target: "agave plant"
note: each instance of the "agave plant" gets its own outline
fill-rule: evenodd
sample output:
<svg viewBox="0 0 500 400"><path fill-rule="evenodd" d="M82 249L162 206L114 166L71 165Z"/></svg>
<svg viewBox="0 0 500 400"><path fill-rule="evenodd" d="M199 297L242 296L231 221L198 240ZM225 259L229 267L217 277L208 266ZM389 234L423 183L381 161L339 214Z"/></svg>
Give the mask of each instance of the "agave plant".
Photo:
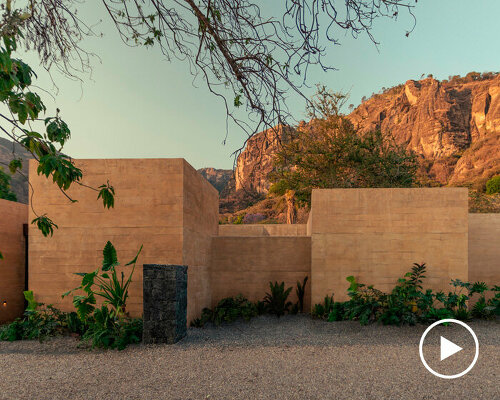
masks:
<svg viewBox="0 0 500 400"><path fill-rule="evenodd" d="M277 281L275 283L269 282L270 289L270 293L266 293L264 300L267 306L268 311L270 314L274 314L278 317L282 316L288 311L292 304L292 302L288 301L288 297L292 289L291 286L285 290L285 285L283 281L279 285Z"/></svg>
<svg viewBox="0 0 500 400"><path fill-rule="evenodd" d="M125 315L126 302L128 297L128 291L139 255L142 250L141 246L135 258L126 264L125 266L133 265L131 273L125 281L124 271L119 279L116 268L120 265L117 258L117 253L115 247L108 240L103 251L103 262L101 268L89 273L77 273L82 279L81 285L63 294L62 297L68 296L75 291L81 290L85 293L82 295L75 295L73 298L73 303L81 320L84 321L94 312L97 297L104 298L103 305L111 306L111 315L115 318L120 318Z"/></svg>

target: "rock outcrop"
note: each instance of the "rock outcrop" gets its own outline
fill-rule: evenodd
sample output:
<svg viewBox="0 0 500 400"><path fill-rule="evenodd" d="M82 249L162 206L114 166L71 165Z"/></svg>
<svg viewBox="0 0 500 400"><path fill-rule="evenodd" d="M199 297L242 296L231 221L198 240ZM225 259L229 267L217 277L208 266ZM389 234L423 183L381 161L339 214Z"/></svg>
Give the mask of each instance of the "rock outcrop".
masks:
<svg viewBox="0 0 500 400"><path fill-rule="evenodd" d="M23 165L21 172L23 173L17 173L12 177L11 184L12 191L16 194L17 200L19 202L28 204L29 190L27 178L28 176L28 167L29 159L34 157L22 147L4 138L0 137L0 165L6 173L10 173L7 165L15 158L21 158Z"/></svg>
<svg viewBox="0 0 500 400"><path fill-rule="evenodd" d="M214 186L222 197L227 196L230 192L234 191L234 174L233 170L220 169L210 168L202 168L197 171Z"/></svg>
<svg viewBox="0 0 500 400"><path fill-rule="evenodd" d="M278 150L280 142L286 139L286 133L290 128L277 127L259 133L250 138L247 143L245 148L239 156L237 160L237 165L235 171L235 188L237 191L242 190L262 194L267 193L270 185L268 178L268 174L272 171L274 156Z"/></svg>
<svg viewBox="0 0 500 400"><path fill-rule="evenodd" d="M464 78L455 77L449 81L439 81L431 77L418 81L411 80L373 96L355 109L348 117L363 132L378 129L392 134L396 142L404 145L421 156L422 171L432 180L440 184L460 185L469 183L482 185L492 175L500 173L500 74L482 75L473 73ZM277 138L282 139L284 129L279 129L277 134L272 131L261 132L248 141L247 146L238 159L236 171L236 190L245 188L262 194L266 193L269 187L267 176L272 170L272 159L277 149L278 143Z"/></svg>

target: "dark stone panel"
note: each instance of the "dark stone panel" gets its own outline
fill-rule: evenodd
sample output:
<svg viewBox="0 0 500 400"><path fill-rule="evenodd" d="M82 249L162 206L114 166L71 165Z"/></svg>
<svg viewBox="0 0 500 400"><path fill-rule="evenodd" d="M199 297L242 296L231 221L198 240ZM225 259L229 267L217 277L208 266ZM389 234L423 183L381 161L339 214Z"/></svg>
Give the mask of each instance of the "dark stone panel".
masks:
<svg viewBox="0 0 500 400"><path fill-rule="evenodd" d="M143 316L144 320L143 329L143 341L146 344L157 343L166 343L170 344L175 343L187 335L187 266L173 265L143 264Z"/></svg>

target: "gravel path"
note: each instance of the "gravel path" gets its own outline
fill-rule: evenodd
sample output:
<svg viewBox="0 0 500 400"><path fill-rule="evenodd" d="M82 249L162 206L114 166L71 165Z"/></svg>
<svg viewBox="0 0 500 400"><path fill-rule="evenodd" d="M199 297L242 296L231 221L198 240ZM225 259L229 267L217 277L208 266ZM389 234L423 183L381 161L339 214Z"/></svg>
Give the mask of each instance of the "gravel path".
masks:
<svg viewBox="0 0 500 400"><path fill-rule="evenodd" d="M496 322L474 322L470 324L478 336L481 354L476 365L465 377L453 380L445 380L432 376L421 364L418 352L419 339L426 326L408 327L361 326L354 322L330 323L312 320L306 316L289 316L279 319L263 316L248 323L243 322L218 328L190 329L187 338L175 345L132 346L123 351L92 351L79 349L77 340L68 337L54 339L44 343L28 342L0 343L0 399L7 399L278 399L500 399L500 323ZM447 337L456 339L461 333L448 327Z"/></svg>

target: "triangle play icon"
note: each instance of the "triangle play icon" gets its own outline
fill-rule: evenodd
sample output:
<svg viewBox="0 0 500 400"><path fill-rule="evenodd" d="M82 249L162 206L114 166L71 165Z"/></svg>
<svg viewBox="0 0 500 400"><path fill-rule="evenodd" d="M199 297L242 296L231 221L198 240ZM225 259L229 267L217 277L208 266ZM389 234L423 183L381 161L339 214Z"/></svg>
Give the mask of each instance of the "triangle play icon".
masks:
<svg viewBox="0 0 500 400"><path fill-rule="evenodd" d="M461 347L455 344L442 336L440 338L440 361L444 361L443 360L460 351L463 350Z"/></svg>

